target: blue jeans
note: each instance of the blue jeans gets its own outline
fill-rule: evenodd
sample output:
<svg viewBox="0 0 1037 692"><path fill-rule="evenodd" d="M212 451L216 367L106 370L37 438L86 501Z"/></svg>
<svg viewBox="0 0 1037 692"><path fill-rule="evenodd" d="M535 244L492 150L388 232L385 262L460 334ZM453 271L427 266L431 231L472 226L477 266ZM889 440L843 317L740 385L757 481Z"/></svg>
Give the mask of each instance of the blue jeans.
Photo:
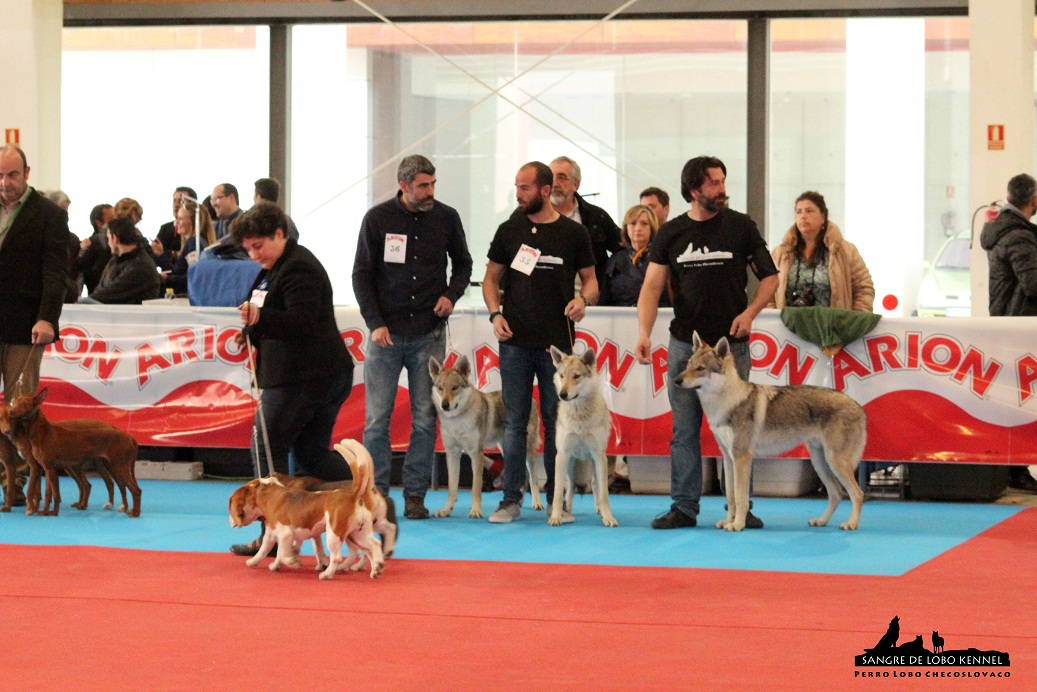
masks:
<svg viewBox="0 0 1037 692"><path fill-rule="evenodd" d="M269 441L274 470L281 473L289 473L289 453L293 451L297 466L308 475L327 481L344 480L350 478L348 467L344 459L329 451L332 433L340 408L351 392L352 384L352 369L332 377L289 385L268 388L262 391L261 407ZM259 412L257 410L253 428L252 461L257 477L266 476L269 472Z"/></svg>
<svg viewBox="0 0 1037 692"><path fill-rule="evenodd" d="M696 390L680 388L674 384L676 378L684 369L693 352L692 345L671 336L668 348L668 379L667 388L672 414L671 465L671 487L672 507L693 518L699 514L702 486L702 461L700 439L703 411ZM747 381L751 368L751 359L747 342L729 344L739 375Z"/></svg>
<svg viewBox="0 0 1037 692"><path fill-rule="evenodd" d="M392 453L390 434L390 425L402 369L406 368L412 420L412 428L403 468L403 487L405 496L424 497L429 487L437 432L435 407L432 398L432 382L428 366L430 357L434 356L442 362L445 354L445 330L441 324L431 333L421 336L390 335L393 345L385 348L371 343L366 353L364 367L364 380L366 393L365 406L366 410L363 443L374 459L376 486L387 496L389 491Z"/></svg>
<svg viewBox="0 0 1037 692"><path fill-rule="evenodd" d="M503 450L504 467L503 472L504 499L521 503L523 497L522 488L525 477L527 426L531 409L534 377L539 387L540 409L544 432L544 464L547 481L545 491L549 500L553 494L556 450L555 429L558 407L558 397L553 381L555 369L549 350L512 345L502 341L500 345L499 361L505 412Z"/></svg>

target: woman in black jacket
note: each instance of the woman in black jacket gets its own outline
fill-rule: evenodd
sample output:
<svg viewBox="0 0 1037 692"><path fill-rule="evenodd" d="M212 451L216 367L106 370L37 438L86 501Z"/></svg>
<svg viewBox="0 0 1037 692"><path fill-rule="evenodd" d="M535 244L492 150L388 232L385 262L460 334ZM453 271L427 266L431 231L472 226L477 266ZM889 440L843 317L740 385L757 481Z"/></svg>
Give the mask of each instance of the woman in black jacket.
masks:
<svg viewBox="0 0 1037 692"><path fill-rule="evenodd" d="M645 276L648 264L648 249L659 228L657 219L652 209L644 205L635 205L626 212L621 230L621 242L623 247L609 258L600 289L599 305L636 307L639 295ZM664 293L659 303L660 307L670 307L668 295Z"/></svg>
<svg viewBox="0 0 1037 692"><path fill-rule="evenodd" d="M331 283L323 266L311 252L287 237L285 213L275 204L261 201L232 223L231 235L262 268L253 285L250 298L239 307L243 327L241 339L248 337L257 351L256 373L274 471L288 474L288 451L294 451L296 463L306 474L329 482L349 478L348 466L342 458L328 453L338 411L351 392L354 366L335 321ZM257 410L254 426L253 464L257 477L266 475L267 457ZM231 547L236 554L253 555L258 549L258 541Z"/></svg>

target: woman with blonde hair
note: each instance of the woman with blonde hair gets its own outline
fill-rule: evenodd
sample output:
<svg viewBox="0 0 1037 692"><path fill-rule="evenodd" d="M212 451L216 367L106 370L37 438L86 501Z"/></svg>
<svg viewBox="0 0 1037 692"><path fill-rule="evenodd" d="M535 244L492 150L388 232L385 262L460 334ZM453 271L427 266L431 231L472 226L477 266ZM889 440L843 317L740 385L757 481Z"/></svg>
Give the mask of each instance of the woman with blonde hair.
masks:
<svg viewBox="0 0 1037 692"><path fill-rule="evenodd" d="M648 249L658 230L659 226L656 215L650 207L640 204L631 207L625 214L620 234L622 248L611 256L607 263L600 289L599 305L624 306L631 307L636 306L648 265ZM664 307L670 304L666 301L659 304Z"/></svg>
<svg viewBox="0 0 1037 692"><path fill-rule="evenodd" d="M862 257L854 244L845 240L838 226L828 220L828 210L823 196L819 192L807 191L798 197L795 204L795 222L771 253L779 272L779 285L769 307L796 307L819 306L872 312L875 292L871 275Z"/></svg>
<svg viewBox="0 0 1037 692"><path fill-rule="evenodd" d="M173 288L175 294L186 294L188 285L188 268L196 263L199 256L198 241L202 250L216 242L214 226L210 217L204 206L184 200L177 212L175 224L177 233L181 239L181 251L171 271L163 273L163 289ZM198 232L196 240L195 225L196 217L198 221Z"/></svg>

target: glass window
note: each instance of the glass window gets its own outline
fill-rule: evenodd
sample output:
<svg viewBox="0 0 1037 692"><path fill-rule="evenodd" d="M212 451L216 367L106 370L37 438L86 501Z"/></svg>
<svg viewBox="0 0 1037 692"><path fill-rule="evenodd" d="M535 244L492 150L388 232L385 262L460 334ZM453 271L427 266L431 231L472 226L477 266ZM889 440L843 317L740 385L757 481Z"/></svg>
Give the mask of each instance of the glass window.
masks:
<svg viewBox="0 0 1037 692"><path fill-rule="evenodd" d="M769 244L776 245L792 225L794 200L804 190L816 190L824 194L832 219L861 251L877 285L875 311L890 315L910 315L918 309L924 266L931 263L948 238L969 227L968 128L968 20L964 18L883 18L869 19L776 20L772 22L771 135L768 228ZM953 300L957 306L962 299L956 290Z"/></svg>
<svg viewBox="0 0 1037 692"><path fill-rule="evenodd" d="M360 222L368 207L395 194L397 162L408 153L423 153L437 165L437 198L458 209L465 225L478 281L493 232L514 208L514 175L522 163L568 155L583 169L579 192L619 221L644 187L657 186L669 191L673 215L687 209L679 194L679 174L686 159L706 153L722 157L729 168L728 191L736 208L745 209L746 77L746 23L734 21L659 21L537 22L308 26L293 27L291 208L305 240L330 265L337 303L353 303L350 271ZM481 296L469 290L466 303L481 304Z"/></svg>
<svg viewBox="0 0 1037 692"><path fill-rule="evenodd" d="M89 213L94 204L113 203L126 196L138 200L145 212L139 228L146 237L153 239L160 225L173 219L172 197L175 186L191 185L203 199L217 184L228 182L238 187L244 208L252 205L253 181L269 173L269 30L265 27L193 27L63 29L62 94L62 186L72 200L70 229L81 238L90 236Z"/></svg>

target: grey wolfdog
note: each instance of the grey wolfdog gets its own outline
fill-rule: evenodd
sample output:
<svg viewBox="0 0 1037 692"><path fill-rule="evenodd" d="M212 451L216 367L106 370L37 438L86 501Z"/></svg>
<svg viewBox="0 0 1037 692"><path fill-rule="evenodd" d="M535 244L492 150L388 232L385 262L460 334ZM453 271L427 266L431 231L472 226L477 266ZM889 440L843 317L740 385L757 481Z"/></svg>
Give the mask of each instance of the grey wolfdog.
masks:
<svg viewBox="0 0 1037 692"><path fill-rule="evenodd" d="M611 416L603 396L597 377L595 351L589 348L581 355L568 355L551 345L551 353L555 368L554 383L560 401L556 425L556 439L557 453L555 471L555 485L549 523L553 526L574 521L572 514L574 486L573 473L576 461L583 459L593 462L592 486L595 508L606 527L619 526L611 511L608 495L606 449L611 427ZM565 500L563 513L563 482Z"/></svg>
<svg viewBox="0 0 1037 692"><path fill-rule="evenodd" d="M746 382L738 376L726 337L721 338L714 348L703 342L696 331L693 336L693 354L674 384L685 388L696 389L711 429L723 453L728 512L726 518L715 525L729 531L740 531L744 528L748 505L749 481L753 457L780 454L800 444L808 446L812 464L825 486L829 503L823 515L809 521L810 526L825 526L841 501L841 485L848 494L852 507L849 519L840 525L843 530L858 529L863 494L854 476L866 443L866 415L862 408L846 394L830 389L811 386L774 386Z"/></svg>
<svg viewBox="0 0 1037 692"><path fill-rule="evenodd" d="M448 517L452 512L458 494L461 453L470 455L473 474L470 518L482 518L481 493L484 467L490 465L483 452L485 448L500 447L503 439L504 407L501 391L482 393L468 381L471 370L467 356L461 356L453 367L444 367L434 356L429 359L429 371L433 381L433 398L440 422L440 429L447 457L448 485L448 499L445 506L434 513L434 517ZM533 510L543 509L535 474L535 461L540 439L540 414L535 404L531 404L526 443L527 469Z"/></svg>

